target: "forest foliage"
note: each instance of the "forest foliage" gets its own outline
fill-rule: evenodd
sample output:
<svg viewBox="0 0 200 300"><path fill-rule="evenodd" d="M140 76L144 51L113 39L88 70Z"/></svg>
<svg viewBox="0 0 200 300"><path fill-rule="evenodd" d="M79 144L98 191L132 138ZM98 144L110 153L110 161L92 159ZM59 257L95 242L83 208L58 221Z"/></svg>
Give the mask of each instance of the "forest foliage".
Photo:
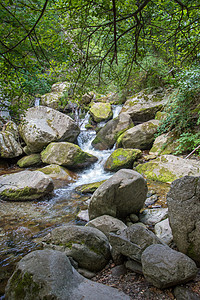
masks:
<svg viewBox="0 0 200 300"><path fill-rule="evenodd" d="M118 91L126 89L128 93L134 93L143 88L154 88L159 86L172 85L179 89L178 97L173 96L169 107L170 115L161 127L160 132L165 132L170 129L176 128L176 133L180 135L183 140L194 139L192 148L199 139L198 131L192 132L199 124L198 111L190 113L199 96L199 85L197 79L199 75L200 43L200 30L199 26L200 14L200 5L199 0L108 0L93 1L95 0L0 0L0 15L1 19L0 30L0 89L2 110L7 105L13 109L17 106L26 107L32 104L35 96L43 94L49 91L52 84L59 81L68 81L79 88L79 93L91 90L108 91L112 88Z"/></svg>

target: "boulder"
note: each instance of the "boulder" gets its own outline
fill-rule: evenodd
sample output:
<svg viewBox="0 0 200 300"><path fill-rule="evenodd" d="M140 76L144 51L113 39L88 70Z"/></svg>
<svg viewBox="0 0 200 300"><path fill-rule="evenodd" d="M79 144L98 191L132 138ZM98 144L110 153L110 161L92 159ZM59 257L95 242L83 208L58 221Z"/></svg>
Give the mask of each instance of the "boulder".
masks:
<svg viewBox="0 0 200 300"><path fill-rule="evenodd" d="M13 136L15 140L18 140L19 138L19 133L17 125L12 121L8 121L7 123L3 125L3 127L2 131L5 132L10 132Z"/></svg>
<svg viewBox="0 0 200 300"><path fill-rule="evenodd" d="M108 262L110 258L110 248L108 240L106 236L99 230L95 228L82 226L72 225L66 225L53 229L46 237L42 238L42 243L44 248L50 248L64 252L68 256L72 257L78 264L79 267L86 269L90 271L95 272L99 271L105 267Z"/></svg>
<svg viewBox="0 0 200 300"><path fill-rule="evenodd" d="M130 148L132 148L144 150L150 149L152 145L155 138L154 136L157 131L157 129L159 125L159 121L157 120L150 120L150 121L140 124L131 128L126 131L121 135L119 137L117 140L117 147Z"/></svg>
<svg viewBox="0 0 200 300"><path fill-rule="evenodd" d="M0 176L0 195L4 200L19 201L24 201L38 199L52 192L54 188L53 181L49 176L45 175L41 172L37 171L22 171L22 172L5 175Z"/></svg>
<svg viewBox="0 0 200 300"><path fill-rule="evenodd" d="M200 177L186 176L176 180L172 184L169 192L167 195L167 202L169 210L169 220L172 231L174 241L180 251L184 253L199 263L200 263L200 206L199 202L200 198Z"/></svg>
<svg viewBox="0 0 200 300"><path fill-rule="evenodd" d="M88 222L86 226L88 226L96 228L103 232L107 237L108 239L111 232L116 233L120 230L126 229L127 227L123 222L118 219L112 217L108 215L105 215L98 217Z"/></svg>
<svg viewBox="0 0 200 300"><path fill-rule="evenodd" d="M141 256L144 250L149 246L153 244L158 244L162 243L153 232L142 226L137 224L134 224L122 230L114 234L115 233L110 233L110 235L109 240L112 247L112 254L114 261L119 259L121 255L122 255L140 263L141 261Z"/></svg>
<svg viewBox="0 0 200 300"><path fill-rule="evenodd" d="M162 109L164 104L166 103L168 99L169 91L163 90L165 89L160 88L160 89L155 90L151 93L148 92L148 90L144 90L135 95L126 101L123 107L122 112L124 112L128 113L131 117L133 121L145 122L154 119L156 112Z"/></svg>
<svg viewBox="0 0 200 300"><path fill-rule="evenodd" d="M105 103L97 102L96 103L92 103L89 112L91 116L96 123L100 123L99 122L111 119L113 114L112 112L111 105L109 103Z"/></svg>
<svg viewBox="0 0 200 300"><path fill-rule="evenodd" d="M17 165L22 168L26 168L26 167L38 165L42 164L42 160L41 159L40 154L32 154L30 155L22 157L19 161L18 159Z"/></svg>
<svg viewBox="0 0 200 300"><path fill-rule="evenodd" d="M178 145L178 144L173 137L172 134L166 133L168 134L163 134L157 137L154 142L152 147L149 152L151 154L160 155L171 154L175 152Z"/></svg>
<svg viewBox="0 0 200 300"><path fill-rule="evenodd" d="M53 92L49 93L42 95L40 101L40 105L49 107L53 109L58 110L61 108L62 104L62 98L64 97L64 93L62 92Z"/></svg>
<svg viewBox="0 0 200 300"><path fill-rule="evenodd" d="M0 132L0 157L5 158L12 158L20 156L23 152L23 150L21 146L17 140L15 139L14 135L10 132L4 131L6 132Z"/></svg>
<svg viewBox="0 0 200 300"><path fill-rule="evenodd" d="M82 96L82 98L81 103L85 105L89 104L92 100L94 98L94 94L91 92L89 93L87 93Z"/></svg>
<svg viewBox="0 0 200 300"><path fill-rule="evenodd" d="M118 137L125 131L130 128L133 124L131 119L129 115L125 113L121 114L112 120L108 121L105 126L100 129L97 134L95 138L92 142L93 147L100 150L111 149L114 145L116 142Z"/></svg>
<svg viewBox="0 0 200 300"><path fill-rule="evenodd" d="M168 209L166 208L156 208L154 209L145 209L139 216L139 220L146 225L154 225L159 222L167 218L168 216Z"/></svg>
<svg viewBox="0 0 200 300"><path fill-rule="evenodd" d="M58 300L70 300L74 299L79 300L83 299L92 300L103 300L101 299L109 300L113 299L122 300L126 300L130 299L128 296L114 288L98 283L89 280L80 275L72 266L69 260L65 254L58 251L48 250L36 250L25 256L18 264L13 274L9 280L6 289L6 299L19 300L53 299Z"/></svg>
<svg viewBox="0 0 200 300"><path fill-rule="evenodd" d="M106 170L115 172L123 168L128 168L132 169L133 163L135 161L140 157L141 157L142 153L141 150L137 149L128 149L118 148L109 156L105 163L104 168Z"/></svg>
<svg viewBox="0 0 200 300"><path fill-rule="evenodd" d="M171 228L169 223L169 219L168 218L164 220L159 222L155 225L154 229L156 236L164 242L164 243L169 244L173 241L173 237Z"/></svg>
<svg viewBox="0 0 200 300"><path fill-rule="evenodd" d="M47 145L51 142L56 141L65 141L74 142L76 139L80 131L76 123L68 116L62 113L50 108L43 106L37 106L39 107L34 107L27 110L20 124L19 129L20 134L24 140L27 145L29 149L32 153L39 152Z"/></svg>
<svg viewBox="0 0 200 300"><path fill-rule="evenodd" d="M41 152L41 158L44 163L51 164L55 164L60 165L71 168L82 168L90 165L98 160L97 157L94 156L86 152L82 151L80 147L74 144L66 142L60 142L58 143L50 143L46 148L46 149Z"/></svg>
<svg viewBox="0 0 200 300"><path fill-rule="evenodd" d="M176 156L170 155L163 155L152 161L150 161L144 164L139 164L135 169L136 171L140 173L148 179L169 183L170 183L176 179L180 178L186 175L200 176L200 168L198 162L194 160L190 159L184 159Z"/></svg>
<svg viewBox="0 0 200 300"><path fill-rule="evenodd" d="M64 82L60 82L53 84L51 88L51 92L67 92L71 85L71 83L66 81Z"/></svg>
<svg viewBox="0 0 200 300"><path fill-rule="evenodd" d="M142 254L141 260L142 262L142 267L143 273L146 279L155 286L162 289L184 283L193 279L197 274L198 270L194 262L188 257L184 254L171 249L171 248L166 245L162 245L156 244L158 245L152 245L147 248Z"/></svg>
<svg viewBox="0 0 200 300"><path fill-rule="evenodd" d="M176 300L200 300L200 296L199 296L190 289L182 286L178 286L176 287L175 287L173 292L175 297L176 297Z"/></svg>
<svg viewBox="0 0 200 300"><path fill-rule="evenodd" d="M147 186L146 182L142 176L138 173L132 170L122 169L117 172L99 187L94 193L91 198L89 206L89 215L91 220L99 216L104 215L109 215L121 219L125 218L132 213L138 213L143 206L146 198L147 190Z"/></svg>
<svg viewBox="0 0 200 300"><path fill-rule="evenodd" d="M70 182L73 182L76 178L77 180L77 175L71 171L70 171L65 168L55 164L50 164L52 165L49 165L39 169L38 170L52 178L52 179L63 180Z"/></svg>

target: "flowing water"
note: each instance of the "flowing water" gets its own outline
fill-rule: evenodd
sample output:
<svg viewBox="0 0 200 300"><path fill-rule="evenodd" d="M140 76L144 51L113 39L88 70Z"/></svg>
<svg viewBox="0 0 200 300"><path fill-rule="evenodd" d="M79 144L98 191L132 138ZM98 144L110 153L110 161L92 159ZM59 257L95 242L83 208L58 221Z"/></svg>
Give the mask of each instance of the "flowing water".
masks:
<svg viewBox="0 0 200 300"><path fill-rule="evenodd" d="M78 223L76 216L80 209L86 209L87 207L85 203L89 196L84 196L76 193L75 188L83 184L90 183L107 179L112 175L112 173L104 171L103 165L106 160L113 150L98 151L93 148L91 143L97 133L92 130L86 130L85 127L89 119L88 113L83 121L80 124L81 132L78 138L78 144L83 150L98 157L98 161L88 168L77 173L78 177L76 181L57 189L55 189L54 194L50 199L43 201L21 202L10 202L0 201L0 298L4 294L4 290L7 280L13 271L15 264L26 254L34 250L39 249L39 247L34 241L35 238L45 235L53 228L61 225L65 223ZM121 107L116 105L113 110L115 118L119 114ZM11 169L8 173L15 171L20 171L15 166L15 170Z"/></svg>

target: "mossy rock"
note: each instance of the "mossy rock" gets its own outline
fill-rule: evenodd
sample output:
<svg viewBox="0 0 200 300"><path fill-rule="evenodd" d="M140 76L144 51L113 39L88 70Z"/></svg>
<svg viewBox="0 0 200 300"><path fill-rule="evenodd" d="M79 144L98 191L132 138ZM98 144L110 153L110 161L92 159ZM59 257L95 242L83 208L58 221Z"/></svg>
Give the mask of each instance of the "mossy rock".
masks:
<svg viewBox="0 0 200 300"><path fill-rule="evenodd" d="M42 151L41 156L43 162L49 164L55 164L60 165L71 168L82 168L87 166L97 161L96 157L86 152L82 151L80 147L74 144L66 142L61 142L57 143L51 143L47 146L45 150Z"/></svg>
<svg viewBox="0 0 200 300"><path fill-rule="evenodd" d="M200 169L198 163L194 161L190 160L182 159L182 158L171 155L163 155L152 161L148 162L144 164L140 164L134 169L138 172L149 179L156 181L164 182L166 183L170 183L177 179L187 175L200 176Z"/></svg>
<svg viewBox="0 0 200 300"><path fill-rule="evenodd" d="M176 148L178 145L178 143L175 138L171 133L167 133L169 134L163 134L157 137L154 142L152 148L150 149L150 153L152 154L159 155L163 154L162 155L175 153L176 149Z"/></svg>
<svg viewBox="0 0 200 300"><path fill-rule="evenodd" d="M18 166L22 168L25 168L31 166L38 165L42 164L42 160L41 159L40 154L32 154L21 158L17 163Z"/></svg>
<svg viewBox="0 0 200 300"><path fill-rule="evenodd" d="M51 164L51 165L46 166L42 168L38 169L38 171L40 171L49 176L53 179L57 179L70 181L70 182L75 180L76 178L77 180L77 175L73 172L65 168L55 164Z"/></svg>
<svg viewBox="0 0 200 300"><path fill-rule="evenodd" d="M101 184L105 182L105 180L101 181L88 184L85 184L77 187L76 190L76 191L84 194L91 193L95 192L95 191Z"/></svg>
<svg viewBox="0 0 200 300"><path fill-rule="evenodd" d="M142 152L138 149L128 149L118 148L110 155L106 162L104 166L104 169L110 171L117 171L123 168L132 168L133 164L134 161L141 157Z"/></svg>
<svg viewBox="0 0 200 300"><path fill-rule="evenodd" d="M108 120L111 119L113 114L112 111L110 103L105 103L97 102L92 104L90 110L89 109L90 114L95 122L98 123L102 121Z"/></svg>

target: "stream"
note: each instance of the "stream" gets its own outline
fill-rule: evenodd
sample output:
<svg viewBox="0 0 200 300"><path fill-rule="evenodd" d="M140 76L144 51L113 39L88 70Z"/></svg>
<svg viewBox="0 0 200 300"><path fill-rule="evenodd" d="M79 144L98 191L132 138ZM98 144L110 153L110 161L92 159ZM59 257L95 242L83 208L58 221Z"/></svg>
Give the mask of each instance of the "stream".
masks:
<svg viewBox="0 0 200 300"><path fill-rule="evenodd" d="M40 248L34 241L34 239L45 235L54 228L63 224L64 223L81 224L81 222L75 218L80 209L86 209L87 207L85 201L89 199L89 196L81 195L75 191L75 188L80 185L108 179L113 173L104 171L103 164L114 149L101 151L96 150L92 147L91 143L97 133L93 130L86 130L84 126L88 123L89 117L87 113L85 119L80 121L79 125L81 129L81 133L78 137L78 144L81 148L83 150L98 157L98 161L87 169L77 172L78 178L76 181L62 187L55 189L53 197L44 201L20 202L8 202L0 200L0 299L4 299L3 295L4 295L5 286L14 269L16 262L20 260L23 256L30 252ZM122 107L120 106L113 106L113 117L115 117L119 114ZM158 189L165 198L165 188L154 184L153 189ZM13 170L6 170L7 174ZM104 126L103 122L100 126Z"/></svg>

